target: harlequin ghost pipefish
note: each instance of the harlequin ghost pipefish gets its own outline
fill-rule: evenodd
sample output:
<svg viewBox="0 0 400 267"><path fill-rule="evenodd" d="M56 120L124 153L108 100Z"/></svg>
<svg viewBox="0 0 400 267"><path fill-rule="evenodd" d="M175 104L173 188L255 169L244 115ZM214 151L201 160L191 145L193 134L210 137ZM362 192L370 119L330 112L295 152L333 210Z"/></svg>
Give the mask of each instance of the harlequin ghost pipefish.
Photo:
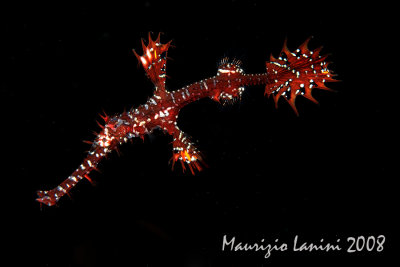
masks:
<svg viewBox="0 0 400 267"><path fill-rule="evenodd" d="M285 41L280 55L277 59L271 55L270 60L266 62L266 72L258 74L245 74L239 60L224 59L220 62L216 76L201 80L174 91L167 90L165 86L167 54L171 41L164 44L160 42L160 35L153 41L149 32L149 39L146 46L142 38L143 55L138 55L133 49L133 52L143 67L147 76L154 85L154 94L144 104L118 115L113 116L103 115L104 124L93 142L87 156L79 167L65 180L54 189L47 191L38 191L37 201L48 206L54 205L84 178L91 180L89 175L92 170L96 170L99 163L106 155L115 150L122 144L133 138L141 138L158 128L172 136L173 154L171 160L173 169L176 162L181 162L183 172L187 168L194 174L205 166L201 154L186 134L181 131L177 125L177 120L180 110L185 106L193 102L206 97L221 103L232 102L240 98L246 86L257 85L265 85L264 95L272 96L276 107L280 98L285 99L298 116L295 100L300 95L318 104L310 92L315 88L333 91L326 87L324 83L338 81L332 78L334 74L328 69L327 55L320 55L321 47L312 51L308 49L309 38L293 52L288 49Z"/></svg>

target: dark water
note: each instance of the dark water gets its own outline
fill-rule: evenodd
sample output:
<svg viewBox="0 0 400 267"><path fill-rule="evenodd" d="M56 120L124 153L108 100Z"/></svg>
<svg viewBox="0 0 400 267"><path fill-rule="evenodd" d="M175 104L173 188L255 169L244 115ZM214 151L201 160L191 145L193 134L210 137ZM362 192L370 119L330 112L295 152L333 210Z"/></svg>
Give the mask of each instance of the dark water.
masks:
<svg viewBox="0 0 400 267"><path fill-rule="evenodd" d="M2 230L15 267L26 261L31 266L259 266L290 264L306 264L317 265L351 263L386 266L394 249L395 175L390 171L396 157L393 115L389 101L394 98L395 83L390 74L392 60L385 49L392 44L390 16L378 20L376 15L387 11L378 7L351 8L347 6L272 4L255 1L230 1L218 3L170 4L148 1L125 5L121 4L71 5L65 4L18 6L5 10L2 38L2 85L3 131L6 158L3 168L6 216L2 219L10 223ZM191 136L202 152L209 167L195 176L170 170L171 138L159 132L141 141L121 147L122 156L113 155L99 166L102 173L94 173L95 187L84 181L72 192L72 200L62 198L59 207L41 209L35 201L35 190L52 188L68 176L80 163L88 146L80 141L92 139L91 130L99 130L95 121L102 109L111 114L142 104L151 95L152 87L130 49L141 50L140 38L147 38L148 31L163 32L161 42L173 41L167 68L167 87L172 90L215 74L218 61L225 56L241 59L246 73L262 72L271 52L277 57L286 36L290 50L294 49L312 34L310 49L324 45L323 53L331 53L331 68L342 82L328 85L338 93L314 90L313 96L320 102L318 106L303 98L296 102L301 116L297 118L284 100L275 111L272 100L263 98L263 87L251 87L244 94L241 102L224 108L209 100L202 100L183 109L178 120L180 128ZM223 235L236 238L237 242L254 243L288 244L288 251L276 251L266 260L262 251L222 251ZM296 235L305 243L340 244L341 251L293 252L291 246ZM349 236L361 241L369 238L370 251L364 246L360 252L349 253ZM383 251L377 252L378 244L370 244L384 234Z"/></svg>

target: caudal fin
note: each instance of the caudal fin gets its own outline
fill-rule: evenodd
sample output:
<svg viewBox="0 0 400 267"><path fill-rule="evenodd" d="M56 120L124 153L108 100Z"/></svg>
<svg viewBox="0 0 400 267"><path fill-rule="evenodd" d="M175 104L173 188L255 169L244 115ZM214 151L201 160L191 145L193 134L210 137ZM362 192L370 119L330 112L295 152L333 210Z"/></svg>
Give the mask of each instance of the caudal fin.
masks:
<svg viewBox="0 0 400 267"><path fill-rule="evenodd" d="M325 86L325 82L336 82L337 80L333 79L334 74L327 68L329 63L325 61L328 55L320 56L321 47L311 51L308 48L308 43L311 38L310 37L292 53L287 47L287 41L285 40L283 48L280 55L277 59L271 55L270 57L270 61L266 62L266 66L268 79L265 90L265 94L269 96L273 95L276 107L281 96L289 103L297 115L299 115L295 104L296 97L300 95L316 103L319 103L312 97L312 90L315 88L334 91Z"/></svg>

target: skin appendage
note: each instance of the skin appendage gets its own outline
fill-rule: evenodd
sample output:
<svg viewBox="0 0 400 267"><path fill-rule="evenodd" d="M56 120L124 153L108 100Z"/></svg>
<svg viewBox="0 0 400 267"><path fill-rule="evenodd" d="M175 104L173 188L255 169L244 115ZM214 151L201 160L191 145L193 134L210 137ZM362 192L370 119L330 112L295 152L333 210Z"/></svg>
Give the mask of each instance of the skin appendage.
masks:
<svg viewBox="0 0 400 267"><path fill-rule="evenodd" d="M80 181L84 178L90 180L89 174L96 169L99 163L106 155L115 150L122 144L133 138L141 138L158 128L172 136L173 154L171 159L173 168L176 162L180 162L184 171L188 168L193 175L196 170L200 172L205 165L199 152L186 134L181 131L177 125L177 120L180 110L185 106L200 99L208 97L218 102L232 102L240 98L246 86L257 85L265 85L265 95L273 97L276 107L281 97L287 101L298 116L295 100L299 95L317 103L310 92L314 89L332 90L325 86L325 82L335 82L334 75L327 67L329 63L324 60L328 57L319 55L321 48L310 51L307 46L310 37L294 52L289 51L285 42L279 58L275 58L271 55L270 59L266 64L266 72L258 74L244 74L240 61L224 59L220 63L216 76L201 80L174 91L168 91L165 86L167 53L171 43L161 44L160 35L153 41L149 33L149 39L147 47L142 38L143 55L138 55L133 49L133 52L145 70L147 77L151 80L155 87L153 96L149 98L145 104L115 116L103 116L104 122L101 132L97 135L87 156L79 167L65 180L54 189L47 191L38 191L37 201L48 206L54 205Z"/></svg>

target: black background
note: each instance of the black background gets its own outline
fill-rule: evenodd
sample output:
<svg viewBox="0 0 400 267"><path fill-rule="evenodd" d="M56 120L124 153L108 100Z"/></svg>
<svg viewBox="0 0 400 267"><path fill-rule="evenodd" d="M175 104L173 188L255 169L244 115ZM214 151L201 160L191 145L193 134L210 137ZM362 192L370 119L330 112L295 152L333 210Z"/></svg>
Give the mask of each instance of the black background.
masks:
<svg viewBox="0 0 400 267"><path fill-rule="evenodd" d="M146 1L128 4L78 4L24 5L3 9L1 64L4 68L1 77L3 147L7 156L3 164L3 189L6 195L4 220L10 223L3 230L4 242L11 251L13 267L25 260L31 266L222 266L317 265L352 263L386 266L396 243L394 236L394 175L389 170L396 158L392 133L396 121L390 119L389 102L394 96L395 84L389 70L395 53L394 18L389 15L390 6L353 6L304 2L272 3L261 1L236 1L176 3ZM146 38L150 30L155 38L159 31L163 43L172 39L174 47L169 50L167 88L174 90L201 79L215 75L218 61L225 56L242 60L245 73L262 73L270 53L278 55L287 36L289 48L293 50L309 36L314 36L309 47L324 46L323 53L331 53L331 68L342 82L329 84L337 93L315 90L312 95L320 102L318 106L305 99L297 100L299 118L283 100L276 111L272 99L264 98L262 86L249 87L236 105L223 107L207 98L192 104L181 110L178 122L181 129L191 136L205 156L208 168L194 176L181 172L180 167L173 171L168 163L171 156L171 138L159 132L121 147L122 157L114 154L100 164L101 173L92 174L96 187L84 181L72 191L72 200L63 197L58 207L41 207L34 201L36 190L53 188L67 177L80 163L89 147L81 140L91 140L102 110L112 115L144 103L152 93L152 87L130 49L141 51L140 37ZM276 238L290 244L296 234L306 242L318 242L321 238L334 243L339 237L344 250L339 252L276 252L267 260L261 252L222 252L221 247L224 233L243 242L259 242L262 238L273 243ZM383 252L346 253L346 237L386 235Z"/></svg>

